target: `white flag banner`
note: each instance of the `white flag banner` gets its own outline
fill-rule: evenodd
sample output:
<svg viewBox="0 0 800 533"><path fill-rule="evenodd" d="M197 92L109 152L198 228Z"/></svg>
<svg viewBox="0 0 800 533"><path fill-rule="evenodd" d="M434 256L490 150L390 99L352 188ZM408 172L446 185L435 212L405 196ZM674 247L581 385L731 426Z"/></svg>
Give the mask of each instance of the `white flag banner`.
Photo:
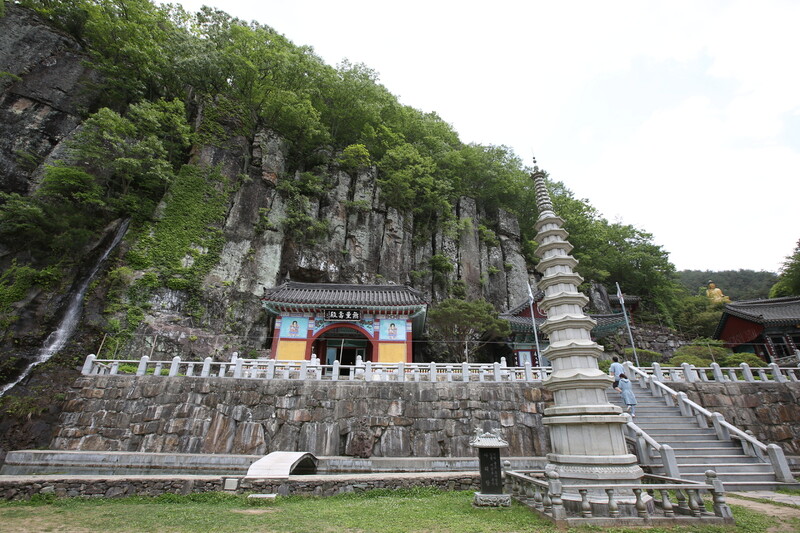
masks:
<svg viewBox="0 0 800 533"><path fill-rule="evenodd" d="M533 301L534 299L534 298L530 282L528 282L527 285L529 296L530 300Z"/></svg>
<svg viewBox="0 0 800 533"><path fill-rule="evenodd" d="M620 287L618 283L617 284L617 296L619 300L620 304L620 305L624 305L624 299L623 294Z"/></svg>

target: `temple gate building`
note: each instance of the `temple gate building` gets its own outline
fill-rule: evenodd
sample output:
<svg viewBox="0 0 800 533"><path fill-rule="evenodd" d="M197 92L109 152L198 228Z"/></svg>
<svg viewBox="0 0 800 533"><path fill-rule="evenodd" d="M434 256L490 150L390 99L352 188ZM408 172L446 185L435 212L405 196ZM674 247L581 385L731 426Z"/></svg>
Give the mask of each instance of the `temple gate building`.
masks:
<svg viewBox="0 0 800 533"><path fill-rule="evenodd" d="M794 355L800 347L800 297L790 297L767 299L739 301L728 303L724 306L722 317L712 338L724 340L726 348L730 348L735 352L751 352L769 362Z"/></svg>
<svg viewBox="0 0 800 533"><path fill-rule="evenodd" d="M421 336L425 325L427 306L420 292L408 286L307 283L287 281L281 285L265 291L262 301L265 309L275 318L271 358L279 360L309 360L315 355L324 364L329 365L336 361L343 365L354 365L358 356L364 361L383 363L413 362L413 340Z"/></svg>

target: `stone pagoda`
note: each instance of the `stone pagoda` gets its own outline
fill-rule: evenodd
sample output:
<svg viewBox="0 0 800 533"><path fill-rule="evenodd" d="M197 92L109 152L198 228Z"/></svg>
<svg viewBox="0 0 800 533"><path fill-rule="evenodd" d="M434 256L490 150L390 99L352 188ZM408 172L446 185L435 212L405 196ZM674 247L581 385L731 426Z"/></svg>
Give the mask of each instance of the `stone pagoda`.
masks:
<svg viewBox="0 0 800 533"><path fill-rule="evenodd" d="M552 453L548 454L547 472L556 472L563 485L565 506L580 500L580 495L570 493L570 484L613 483L624 484L639 483L643 475L635 455L628 452L623 430L627 420L620 407L609 403L606 392L614 381L598 368L598 359L604 350L590 338L590 332L596 323L582 312L589 298L577 290L583 278L573 270L579 262L569 254L574 247L567 241L568 233L563 229L564 221L556 215L545 183L546 174L536 166L532 175L539 214L536 224L538 248L536 253L540 260L536 268L543 276L537 286L545 295L539 306L548 316L540 329L549 336L550 345L542 352L552 364L552 373L542 386L553 392L554 406L545 410L544 424L548 425ZM593 500L607 499L605 492L597 491Z"/></svg>

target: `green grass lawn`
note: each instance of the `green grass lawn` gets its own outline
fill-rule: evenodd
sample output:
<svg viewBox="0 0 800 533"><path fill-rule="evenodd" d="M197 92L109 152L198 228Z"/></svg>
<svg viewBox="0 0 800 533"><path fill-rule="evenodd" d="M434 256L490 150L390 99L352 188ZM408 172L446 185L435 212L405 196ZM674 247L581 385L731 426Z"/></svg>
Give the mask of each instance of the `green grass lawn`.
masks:
<svg viewBox="0 0 800 533"><path fill-rule="evenodd" d="M165 495L154 498L135 497L119 499L67 499L39 498L29 502L0 502L0 532L67 532L71 533L108 532L306 532L310 533L369 532L382 533L435 532L470 533L560 531L517 502L509 509L477 509L472 507L473 492L442 492L425 488L400 491L375 491L324 498L296 497L278 498L275 502L254 504L242 496L212 493L185 496ZM651 528L647 532L760 533L777 524L776 519L734 506L733 511L738 524L735 528L715 526L676 528ZM630 528L613 529L584 528L573 531L643 531Z"/></svg>

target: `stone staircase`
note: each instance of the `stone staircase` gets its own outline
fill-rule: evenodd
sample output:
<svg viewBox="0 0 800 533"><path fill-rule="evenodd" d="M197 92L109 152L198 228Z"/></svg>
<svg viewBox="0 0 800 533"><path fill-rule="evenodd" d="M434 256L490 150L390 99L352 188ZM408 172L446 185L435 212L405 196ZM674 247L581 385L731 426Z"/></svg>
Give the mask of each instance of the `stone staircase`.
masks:
<svg viewBox="0 0 800 533"><path fill-rule="evenodd" d="M656 397L647 389L633 387L637 402L636 415L631 421L660 444L669 446L673 449L681 478L701 482L705 480L705 471L711 469L717 472L727 491L756 490L773 490L780 486L790 486L777 480L772 464L759 458L746 454L737 440L720 441L713 427L702 428L694 416L682 416L679 407L666 405L663 398ZM663 462L656 454L653 464L641 466L655 474L666 475ZM608 394L609 401L624 408L619 393L609 389Z"/></svg>

